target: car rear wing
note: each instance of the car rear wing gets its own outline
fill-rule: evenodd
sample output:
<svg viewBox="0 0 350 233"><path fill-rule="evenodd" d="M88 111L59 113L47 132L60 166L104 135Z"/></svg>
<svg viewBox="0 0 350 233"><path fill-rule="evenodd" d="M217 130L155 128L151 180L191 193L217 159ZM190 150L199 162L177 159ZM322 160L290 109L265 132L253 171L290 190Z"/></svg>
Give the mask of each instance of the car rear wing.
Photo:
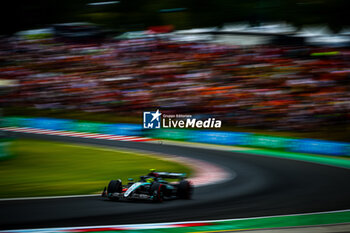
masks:
<svg viewBox="0 0 350 233"><path fill-rule="evenodd" d="M177 173L161 172L156 172L159 176L160 178L177 179L182 179L186 178L186 173Z"/></svg>

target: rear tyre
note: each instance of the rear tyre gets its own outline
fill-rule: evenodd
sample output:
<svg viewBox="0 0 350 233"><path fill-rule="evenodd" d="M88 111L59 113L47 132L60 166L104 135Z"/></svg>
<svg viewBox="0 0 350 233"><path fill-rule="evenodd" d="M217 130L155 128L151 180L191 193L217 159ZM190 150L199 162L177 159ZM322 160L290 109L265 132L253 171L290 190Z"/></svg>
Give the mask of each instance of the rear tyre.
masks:
<svg viewBox="0 0 350 233"><path fill-rule="evenodd" d="M164 198L164 186L162 184L158 183L153 183L151 186L150 190L150 194L153 198L152 201L155 202L159 203L163 202Z"/></svg>
<svg viewBox="0 0 350 233"><path fill-rule="evenodd" d="M107 190L107 197L111 200L117 200L120 198L111 196L113 193L121 193L122 191L122 184L121 180L111 180L109 184Z"/></svg>
<svg viewBox="0 0 350 233"><path fill-rule="evenodd" d="M193 191L193 189L192 185L189 181L185 180L181 180L178 186L178 189L177 196L182 199L191 199Z"/></svg>

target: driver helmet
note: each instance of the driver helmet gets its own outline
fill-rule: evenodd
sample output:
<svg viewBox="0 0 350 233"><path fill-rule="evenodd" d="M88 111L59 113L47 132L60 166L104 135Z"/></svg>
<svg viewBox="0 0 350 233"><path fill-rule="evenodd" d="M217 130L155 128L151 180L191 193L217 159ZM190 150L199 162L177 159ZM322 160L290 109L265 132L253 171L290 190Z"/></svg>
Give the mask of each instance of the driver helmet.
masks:
<svg viewBox="0 0 350 233"><path fill-rule="evenodd" d="M147 178L145 181L145 182L150 183L152 183L154 180L154 178Z"/></svg>

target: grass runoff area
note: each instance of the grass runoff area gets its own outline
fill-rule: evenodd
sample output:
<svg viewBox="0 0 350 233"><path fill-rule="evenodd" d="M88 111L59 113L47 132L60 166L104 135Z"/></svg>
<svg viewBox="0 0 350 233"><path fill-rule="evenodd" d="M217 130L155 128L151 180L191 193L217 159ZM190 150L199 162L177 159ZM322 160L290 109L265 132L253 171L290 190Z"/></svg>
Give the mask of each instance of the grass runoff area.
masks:
<svg viewBox="0 0 350 233"><path fill-rule="evenodd" d="M110 180L120 178L123 182L127 182L127 178L131 178L138 179L142 175L146 175L151 167L161 171L180 172L191 173L189 168L175 162L147 154L142 154L103 147L98 147L39 140L20 139L14 141L11 149L14 155L11 159L0 161L0 198L44 196L51 196L100 193Z"/></svg>

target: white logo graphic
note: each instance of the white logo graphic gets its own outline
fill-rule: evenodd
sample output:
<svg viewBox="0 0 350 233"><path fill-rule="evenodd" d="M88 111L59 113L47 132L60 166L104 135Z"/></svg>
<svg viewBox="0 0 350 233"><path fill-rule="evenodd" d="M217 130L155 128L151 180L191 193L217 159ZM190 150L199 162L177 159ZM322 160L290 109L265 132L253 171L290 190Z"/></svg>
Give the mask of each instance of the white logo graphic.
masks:
<svg viewBox="0 0 350 233"><path fill-rule="evenodd" d="M159 112L159 110L155 111L157 112L143 112L143 128L148 129L156 129L161 127L161 114L163 114Z"/></svg>

